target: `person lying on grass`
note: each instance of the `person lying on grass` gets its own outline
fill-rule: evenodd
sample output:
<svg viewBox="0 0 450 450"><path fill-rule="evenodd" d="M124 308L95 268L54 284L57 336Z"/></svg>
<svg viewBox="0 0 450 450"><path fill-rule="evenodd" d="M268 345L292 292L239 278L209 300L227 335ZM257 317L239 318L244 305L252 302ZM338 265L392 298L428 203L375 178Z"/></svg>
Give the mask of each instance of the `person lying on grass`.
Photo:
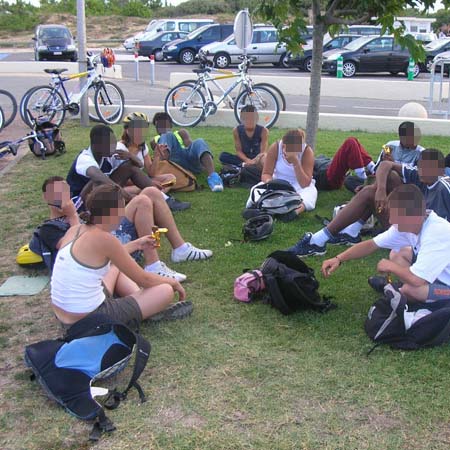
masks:
<svg viewBox="0 0 450 450"><path fill-rule="evenodd" d="M314 157L313 149L305 142L305 132L299 128L295 130L290 130L283 136L281 140L276 142L271 145L267 153L265 160L261 178L262 183L266 183L272 180L284 180L290 183L303 200L301 206L294 212L298 215L305 211L310 211L314 209L317 201L317 190L315 186L315 181L313 177Z"/></svg>
<svg viewBox="0 0 450 450"><path fill-rule="evenodd" d="M158 201L154 202L144 193L133 198L125 207L124 214L113 233L123 244L127 244L140 238L150 235L155 224L168 229L167 237L172 247L171 258L173 262L179 262L209 259L213 255L211 250L198 249L183 239L177 227L172 214L162 197L155 196ZM70 197L70 188L63 178L55 176L44 181L42 188L44 200L49 205L50 220L58 220L73 226L79 224L80 220L74 204ZM144 270L155 274L182 282L186 279L186 275L170 269L164 262L160 261L157 249L152 246L146 246L142 249L145 263ZM59 229L52 226L47 221L39 228L39 236L47 248L54 254L61 246L61 241L68 229ZM159 192L156 188L146 188L154 191Z"/></svg>
<svg viewBox="0 0 450 450"><path fill-rule="evenodd" d="M129 160L134 164L140 168L151 178L153 186L161 190L166 201L172 211L181 211L189 208L191 204L187 202L182 202L177 200L172 196L166 195L170 190L170 185L175 183L177 178L172 174L157 174L157 165L153 164L152 160L149 154L149 149L145 143L145 139L149 126L149 120L146 113L134 112L127 115L123 121L123 132L121 138L117 143L116 151L113 156L118 157L115 161L114 167L117 167ZM125 190L130 193L136 195L140 193L141 189L133 184L129 181L125 187Z"/></svg>
<svg viewBox="0 0 450 450"><path fill-rule="evenodd" d="M161 160L169 160L181 166L185 169L195 174L205 172L208 176L207 180L210 188L213 192L219 192L223 191L223 184L221 178L215 170L214 165L213 156L206 142L202 139L191 140L189 133L186 129L177 130L173 131L171 118L166 112L159 112L154 115L153 119L153 123L158 134L153 139L150 144L154 152L154 164L156 164Z"/></svg>
<svg viewBox="0 0 450 450"><path fill-rule="evenodd" d="M376 184L366 186L357 193L350 201L333 219L329 224L313 234L308 232L293 246L288 250L300 256L322 255L326 253L326 245L353 245L361 241L360 232L365 222L372 214L376 215L383 229L387 229L389 225L389 216L386 206L388 194L396 187L404 183L412 183L419 187L425 197L426 207L445 219L450 220L450 179L444 176L445 160L442 152L436 149L426 149L421 153L417 168L406 164L401 164L390 161L382 161L376 173Z"/></svg>
<svg viewBox="0 0 450 450"><path fill-rule="evenodd" d="M419 187L411 184L405 184L394 189L388 197L387 204L391 226L388 230L371 239L357 244L333 258L324 261L322 265L322 275L328 277L347 261L363 258L382 248L391 250L388 259L381 259L377 266L377 271L385 276L385 285L389 280L389 276L393 275L399 279L400 291L410 301L432 301L446 299L450 300L450 240L445 237L450 236L450 223L432 211L426 209L425 199Z"/></svg>
<svg viewBox="0 0 450 450"><path fill-rule="evenodd" d="M155 246L155 240L150 236L144 236L123 246L111 233L119 224L125 214L125 202L120 187L104 184L93 189L86 201L87 210L85 214L86 223L72 225L61 240L51 279L51 299L54 313L65 329L79 320L94 312L104 313L116 320L134 327L142 321L168 308L173 302L177 293L180 301L185 301L185 291L177 279L164 277L143 270L131 257L129 253L136 250ZM125 296L118 299L113 296L114 291L130 292Z"/></svg>

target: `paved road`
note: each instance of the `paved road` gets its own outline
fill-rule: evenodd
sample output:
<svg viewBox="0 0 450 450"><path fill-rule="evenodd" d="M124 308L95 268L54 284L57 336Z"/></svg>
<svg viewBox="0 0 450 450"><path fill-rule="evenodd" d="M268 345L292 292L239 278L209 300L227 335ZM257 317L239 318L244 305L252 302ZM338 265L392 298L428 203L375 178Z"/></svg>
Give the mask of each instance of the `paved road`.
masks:
<svg viewBox="0 0 450 450"><path fill-rule="evenodd" d="M150 86L150 65L148 61L139 62L140 74L140 81L135 81L135 63L131 61L121 61L123 78L116 81L124 92L127 104L136 105L163 105L164 99L168 91L170 72L185 72L190 73L195 66L186 66L171 62L157 63L155 67L156 81L154 85ZM406 102L402 101L374 100L351 98L347 99L331 97L322 97L320 111L327 113L340 113L362 115L379 115L384 116L397 115L399 109ZM14 94L19 100L27 89L38 84L47 84L49 78L44 74L26 74L20 75L0 74L0 85ZM251 72L256 75L309 77L309 74L300 72L296 69L284 69L271 66L253 66ZM302 96L288 95L287 100L287 110L292 111L307 112L308 96ZM28 50L9 53L0 50L0 57L2 61L33 61L33 54ZM382 80L386 79L393 80L404 80L405 77L400 75L396 76L376 75L360 75L361 78ZM118 59L122 59L128 54L124 51L118 51ZM421 79L426 79L429 74L420 74ZM77 87L77 81L71 82L73 89ZM63 67L64 62L60 62Z"/></svg>

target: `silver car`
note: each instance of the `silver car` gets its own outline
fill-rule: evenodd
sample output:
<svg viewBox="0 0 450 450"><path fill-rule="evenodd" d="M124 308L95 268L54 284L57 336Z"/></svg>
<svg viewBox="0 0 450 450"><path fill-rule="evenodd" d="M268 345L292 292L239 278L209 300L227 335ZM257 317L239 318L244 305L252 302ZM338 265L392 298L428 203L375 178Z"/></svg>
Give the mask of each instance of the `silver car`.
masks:
<svg viewBox="0 0 450 450"><path fill-rule="evenodd" d="M253 32L253 38L252 42L247 49L247 55L253 58L253 64L267 64L280 65L287 68L286 48L284 44L279 45L277 29L270 27L256 27ZM241 49L237 47L234 39L234 35L230 35L228 38L221 42L215 42L204 46L198 51L218 68L226 68L231 64L240 64L239 56L244 53Z"/></svg>

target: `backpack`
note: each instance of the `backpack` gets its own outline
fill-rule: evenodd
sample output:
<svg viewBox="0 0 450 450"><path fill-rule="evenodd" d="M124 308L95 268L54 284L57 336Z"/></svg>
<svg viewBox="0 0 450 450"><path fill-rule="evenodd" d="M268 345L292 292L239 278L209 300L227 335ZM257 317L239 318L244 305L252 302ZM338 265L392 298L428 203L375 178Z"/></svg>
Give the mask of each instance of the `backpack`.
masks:
<svg viewBox="0 0 450 450"><path fill-rule="evenodd" d="M29 249L36 254L42 257L43 261L50 272L52 271L55 261L58 250L57 248L50 248L41 238L40 231L43 226L48 227L54 230L54 232L62 237L67 231L70 227L70 224L61 220L55 219L51 219L46 221L35 229L29 244Z"/></svg>
<svg viewBox="0 0 450 450"><path fill-rule="evenodd" d="M89 439L95 441L99 440L102 433L114 431L115 427L107 417L103 408L114 409L125 399L131 387L135 387L139 394L141 402L145 402L145 396L137 381L147 363L151 347L149 342L123 324L115 321L105 315L97 313L89 315L71 326L63 339L46 340L26 346L24 356L26 365L33 371L32 379L36 378L48 396L65 408L67 412L82 420L95 421Z"/></svg>
<svg viewBox="0 0 450 450"><path fill-rule="evenodd" d="M45 156L55 154L58 156L66 152L65 144L59 129L56 125L49 121L45 121L37 124L36 129L37 137L28 138L28 144L31 152L37 157L45 158Z"/></svg>
<svg viewBox="0 0 450 450"><path fill-rule="evenodd" d="M327 296L321 297L318 291L319 283L315 277L313 269L309 267L296 255L290 252L282 251L275 251L269 255L263 263L261 267L268 295L268 303L285 315L289 315L301 309L312 309L321 312L325 312L336 307Z"/></svg>
<svg viewBox="0 0 450 450"><path fill-rule="evenodd" d="M199 189L199 187L195 175L191 172L185 169L181 166L171 161L167 160L163 160L158 163L156 174L173 174L176 178L176 183L171 187L171 191L189 192L194 191Z"/></svg>
<svg viewBox="0 0 450 450"><path fill-rule="evenodd" d="M262 272L259 270L251 270L241 275L235 280L234 285L234 296L236 300L248 303L249 302L255 299L256 295L263 292L265 288L264 278Z"/></svg>
<svg viewBox="0 0 450 450"><path fill-rule="evenodd" d="M408 303L404 296L390 285L385 288L385 296L376 301L369 310L367 318L364 325L366 333L375 344L368 353L369 355L378 345L387 344L394 349L410 350L441 345L450 340L450 300L443 300L427 303L418 302Z"/></svg>
<svg viewBox="0 0 450 450"><path fill-rule="evenodd" d="M104 68L110 68L114 66L116 60L114 52L111 48L104 48L100 56L101 62Z"/></svg>

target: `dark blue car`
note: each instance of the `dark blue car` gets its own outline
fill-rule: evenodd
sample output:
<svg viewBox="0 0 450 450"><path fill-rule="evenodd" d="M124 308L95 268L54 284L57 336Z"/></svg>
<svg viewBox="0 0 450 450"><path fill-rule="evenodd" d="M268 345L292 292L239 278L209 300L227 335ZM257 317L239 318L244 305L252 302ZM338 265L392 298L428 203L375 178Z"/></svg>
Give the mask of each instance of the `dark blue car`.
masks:
<svg viewBox="0 0 450 450"><path fill-rule="evenodd" d="M221 41L223 40L233 33L233 24L213 24L203 26L192 32L182 39L178 39L165 45L163 48L163 55L164 59L176 61L183 64L192 64L200 48L207 44L217 41Z"/></svg>
<svg viewBox="0 0 450 450"><path fill-rule="evenodd" d="M137 45L138 49L138 56L144 56L149 57L152 55L154 55L156 61L163 61L163 53L162 49L164 45L176 40L184 37L189 33L185 32L163 31L152 35L151 39L138 41Z"/></svg>

